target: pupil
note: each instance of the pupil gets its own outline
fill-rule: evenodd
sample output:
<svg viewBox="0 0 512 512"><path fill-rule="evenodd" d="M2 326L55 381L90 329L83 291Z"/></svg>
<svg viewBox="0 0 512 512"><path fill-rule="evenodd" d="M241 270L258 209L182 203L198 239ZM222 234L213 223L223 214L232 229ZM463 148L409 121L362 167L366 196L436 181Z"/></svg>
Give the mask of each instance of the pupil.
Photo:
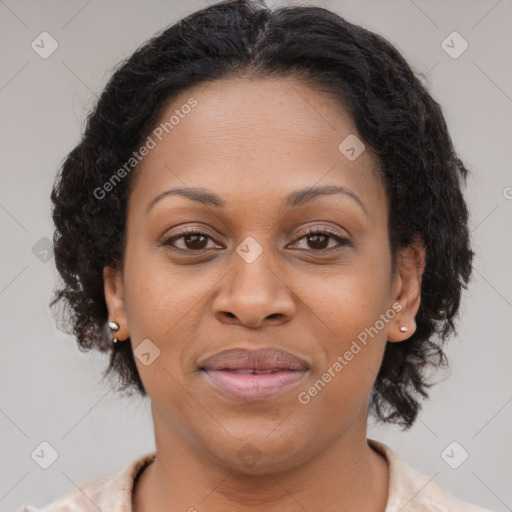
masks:
<svg viewBox="0 0 512 512"><path fill-rule="evenodd" d="M192 246L191 248L201 249L204 247L200 246L198 247L193 244L199 243L197 239L203 239L203 243L205 238L203 235L197 235L192 234L194 235L187 235L185 239L185 243L186 243L188 247L190 240L194 240L192 242ZM200 241L199 244L200 245L201 245Z"/></svg>
<svg viewBox="0 0 512 512"><path fill-rule="evenodd" d="M321 244L323 243L320 243L320 247L314 247L314 246L318 241L318 239L323 239L323 241L324 243L327 239L327 236L323 235L315 234L317 235L311 235L310 234L309 239L310 244L313 239L313 248L316 249L321 249L325 248L325 243Z"/></svg>

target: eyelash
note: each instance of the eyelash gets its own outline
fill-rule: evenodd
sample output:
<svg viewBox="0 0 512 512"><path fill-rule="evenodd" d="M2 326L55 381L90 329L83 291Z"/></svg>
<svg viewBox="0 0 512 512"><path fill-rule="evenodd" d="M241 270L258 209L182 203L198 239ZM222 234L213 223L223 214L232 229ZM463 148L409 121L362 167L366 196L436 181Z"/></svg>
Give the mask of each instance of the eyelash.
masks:
<svg viewBox="0 0 512 512"><path fill-rule="evenodd" d="M331 230L328 228L319 229L309 228L297 238L294 243L299 241L308 236L317 235L328 235L328 237L334 239L340 246L328 249L304 249L309 252L313 251L319 253L326 253L338 250L345 246L349 246L351 245L348 239ZM186 228L171 237L167 238L162 241L161 245L170 246L172 247L172 242L182 238L188 235L202 235L216 242L209 234L201 231L196 228ZM179 251L185 252L202 253L200 252L211 250L209 249L202 249L198 250L184 249L173 247L175 249Z"/></svg>

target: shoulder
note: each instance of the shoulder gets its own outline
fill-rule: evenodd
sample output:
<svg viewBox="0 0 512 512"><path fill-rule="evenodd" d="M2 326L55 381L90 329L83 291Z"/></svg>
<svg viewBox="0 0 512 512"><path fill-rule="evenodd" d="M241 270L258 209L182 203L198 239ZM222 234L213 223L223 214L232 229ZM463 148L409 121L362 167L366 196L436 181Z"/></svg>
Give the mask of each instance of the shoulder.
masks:
<svg viewBox="0 0 512 512"><path fill-rule="evenodd" d="M410 466L385 444L369 439L368 444L385 457L388 463L389 475L388 503L385 512L392 512L401 510L407 506L407 511L414 512L490 512L460 500L450 493L431 477L422 474Z"/></svg>
<svg viewBox="0 0 512 512"><path fill-rule="evenodd" d="M41 508L37 508L29 505L23 507L16 512L84 512L90 510L102 510L112 512L126 512L131 510L131 499L134 482L140 472L155 459L156 451L139 457L117 471L92 480L73 489L57 499Z"/></svg>

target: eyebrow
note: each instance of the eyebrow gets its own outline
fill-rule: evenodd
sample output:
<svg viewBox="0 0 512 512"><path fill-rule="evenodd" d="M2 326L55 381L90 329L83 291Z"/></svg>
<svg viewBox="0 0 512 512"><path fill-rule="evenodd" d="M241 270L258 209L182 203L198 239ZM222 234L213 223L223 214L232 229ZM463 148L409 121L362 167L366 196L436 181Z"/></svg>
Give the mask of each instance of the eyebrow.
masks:
<svg viewBox="0 0 512 512"><path fill-rule="evenodd" d="M286 197L286 205L292 207L296 207L304 204L322 195L341 194L348 196L357 202L367 216L367 212L363 202L354 192L342 186L327 185L319 187L308 187L294 191ZM161 193L151 200L146 209L146 214L154 207L156 203L168 196L175 195L181 196L205 205L210 205L221 208L225 207L225 203L217 194L208 191L202 188L194 188L188 187L184 188L178 187L169 189Z"/></svg>

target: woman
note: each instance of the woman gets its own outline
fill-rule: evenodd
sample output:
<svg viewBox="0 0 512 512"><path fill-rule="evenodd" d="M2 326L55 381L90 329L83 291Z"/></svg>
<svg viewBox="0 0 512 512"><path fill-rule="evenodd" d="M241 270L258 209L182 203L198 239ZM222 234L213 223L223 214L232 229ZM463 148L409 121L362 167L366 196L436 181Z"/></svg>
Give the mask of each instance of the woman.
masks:
<svg viewBox="0 0 512 512"><path fill-rule="evenodd" d="M411 427L428 390L430 370L445 363L444 342L453 332L462 292L470 277L473 253L469 245L468 212L461 190L468 171L455 153L441 110L394 47L383 38L318 7L288 7L272 11L259 1L225 1L194 13L147 42L116 71L91 114L81 143L68 155L52 193L56 263L64 282L53 302L64 301L72 313L72 326L80 346L111 353L107 374L119 378L119 391L134 389L151 400L157 452L144 455L116 473L91 481L45 507L44 511L89 510L146 512L259 510L388 512L402 510L482 511L459 500L434 481L412 469L387 446L366 437L368 412L381 421Z"/></svg>

